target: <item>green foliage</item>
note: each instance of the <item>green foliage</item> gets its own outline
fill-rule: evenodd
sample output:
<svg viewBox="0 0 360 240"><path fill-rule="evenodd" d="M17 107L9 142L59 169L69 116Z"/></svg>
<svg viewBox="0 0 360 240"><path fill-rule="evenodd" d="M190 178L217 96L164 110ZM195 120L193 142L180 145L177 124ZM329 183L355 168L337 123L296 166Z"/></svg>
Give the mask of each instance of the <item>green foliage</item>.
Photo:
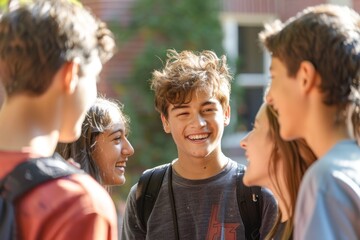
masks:
<svg viewBox="0 0 360 240"><path fill-rule="evenodd" d="M126 192L131 185L137 182L139 176L144 169L156 166L160 164L169 162L177 157L176 147L171 137L163 131L159 114L155 109L153 93L150 89L150 81L153 70L162 68L166 59L166 49L202 51L206 49L215 51L219 55L224 54L222 47L222 31L219 18L218 0L203 0L199 1L189 0L136 0L132 13L134 18L126 34L129 33L136 34L146 41L144 48L134 62L132 74L125 84L126 91L122 93L121 97L127 113L131 119L131 133L129 138L135 149L135 154L129 159L126 185L121 187L122 191ZM131 41L131 37L123 38L123 40ZM126 196L125 192L120 195Z"/></svg>
<svg viewBox="0 0 360 240"><path fill-rule="evenodd" d="M12 0L14 1L8 0L0 0L0 11L3 12L8 10L9 4L13 2L17 4L27 4L33 2L30 0L18 0L16 1Z"/></svg>
<svg viewBox="0 0 360 240"><path fill-rule="evenodd" d="M139 0L135 2L133 27L138 28L145 38L156 40L158 45L162 45L179 50L213 50L218 53L222 52L221 42L222 40L222 35L219 18L218 0L204 0L200 1L186 0Z"/></svg>

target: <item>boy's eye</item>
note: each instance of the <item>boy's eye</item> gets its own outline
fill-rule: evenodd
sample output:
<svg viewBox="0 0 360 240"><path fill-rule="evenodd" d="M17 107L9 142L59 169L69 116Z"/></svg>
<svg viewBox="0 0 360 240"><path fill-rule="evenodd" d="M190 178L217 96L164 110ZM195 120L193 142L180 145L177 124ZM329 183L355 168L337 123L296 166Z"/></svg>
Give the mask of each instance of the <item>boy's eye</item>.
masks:
<svg viewBox="0 0 360 240"><path fill-rule="evenodd" d="M209 109L205 109L204 112L211 112L217 110L213 108L207 108Z"/></svg>
<svg viewBox="0 0 360 240"><path fill-rule="evenodd" d="M121 140L121 136L116 136L113 140L113 141L118 142L122 141Z"/></svg>

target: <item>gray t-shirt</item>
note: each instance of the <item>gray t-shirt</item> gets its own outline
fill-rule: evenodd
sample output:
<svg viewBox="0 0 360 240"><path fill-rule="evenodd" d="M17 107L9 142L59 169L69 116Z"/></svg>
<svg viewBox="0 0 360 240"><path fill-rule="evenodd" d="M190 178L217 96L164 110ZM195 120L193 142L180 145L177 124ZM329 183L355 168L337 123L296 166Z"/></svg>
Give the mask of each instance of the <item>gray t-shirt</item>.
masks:
<svg viewBox="0 0 360 240"><path fill-rule="evenodd" d="M218 174L205 180L191 180L183 178L178 175L173 171L173 188L180 239L194 240L215 239L245 239L244 228L239 212L236 194L236 175L237 163L231 160L223 170ZM168 189L168 171L165 175L162 186L147 224L147 230L141 229L140 225L136 216L136 202L135 197L137 185L134 185L131 189L127 200L122 233L122 239L149 239L153 240L170 239L175 239L173 220ZM272 226L277 214L277 207L274 199L269 191L264 189L263 194L264 207L263 208L263 218L262 225L260 230L261 238L265 237Z"/></svg>
<svg viewBox="0 0 360 240"><path fill-rule="evenodd" d="M302 181L296 207L295 214L294 239L324 239L328 240L337 239L356 240L360 239L360 148L354 141L346 140L338 143L324 156L313 164L306 173Z"/></svg>

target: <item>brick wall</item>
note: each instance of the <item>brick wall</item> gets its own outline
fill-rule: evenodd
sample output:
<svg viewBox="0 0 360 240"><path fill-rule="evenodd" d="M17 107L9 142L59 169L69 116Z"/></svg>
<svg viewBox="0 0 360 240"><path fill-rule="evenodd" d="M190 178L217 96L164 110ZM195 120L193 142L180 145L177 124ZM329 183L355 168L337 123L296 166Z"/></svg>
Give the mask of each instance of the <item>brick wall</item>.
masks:
<svg viewBox="0 0 360 240"><path fill-rule="evenodd" d="M99 92L105 94L109 97L117 97L122 90L115 89L116 85L127 79L132 69L132 64L135 58L142 49L143 45L142 39L138 36L134 36L131 40L126 43L119 43L117 52L114 56L104 67L98 87ZM131 19L131 8L135 0L82 0L83 4L91 8L94 13L104 21L111 22L115 22L123 26L127 26Z"/></svg>
<svg viewBox="0 0 360 240"><path fill-rule="evenodd" d="M246 0L220 0L220 5L223 11L227 12L236 13L240 12L247 13L271 13L276 12L276 7L278 0L250 0L252 1Z"/></svg>
<svg viewBox="0 0 360 240"><path fill-rule="evenodd" d="M358 12L360 12L360 0L353 0L353 8Z"/></svg>

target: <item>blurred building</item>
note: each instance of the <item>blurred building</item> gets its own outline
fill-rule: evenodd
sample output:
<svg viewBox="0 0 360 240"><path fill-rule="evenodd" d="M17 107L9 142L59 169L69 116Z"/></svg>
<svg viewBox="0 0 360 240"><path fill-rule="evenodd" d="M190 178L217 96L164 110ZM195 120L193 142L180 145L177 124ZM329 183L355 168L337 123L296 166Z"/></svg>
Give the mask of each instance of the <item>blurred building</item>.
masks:
<svg viewBox="0 0 360 240"><path fill-rule="evenodd" d="M235 82L244 88L243 95L243 101L236 111L236 119L241 119L241 125L234 133L225 135L223 141L223 149L230 157L243 162L243 153L239 146L240 139L251 129L251 125L254 120L257 111L261 104L264 91L269 75L268 69L269 65L270 57L260 49L257 39L257 35L262 28L264 23L269 22L275 19L279 18L284 21L302 9L308 6L324 3L330 3L349 6L360 12L360 0L247 0L219 0L221 8L220 18L224 34L223 45L228 58L234 63L234 67L238 73L235 77ZM105 68L104 74L104 78L99 89L111 95L113 81L120 81L130 73L132 65L132 61L136 55L142 48L142 40L136 37L125 46L121 46L120 51ZM131 19L131 9L132 5L135 0L83 0L83 3L93 9L98 16L107 22L118 21L124 25L128 24Z"/></svg>
<svg viewBox="0 0 360 240"><path fill-rule="evenodd" d="M224 31L224 39L223 44L229 58L237 59L238 64L237 69L239 73L236 77L236 82L242 86L244 90L243 102L238 111L238 118L243 120L241 131L236 131L234 134L226 135L223 140L223 147L229 156L240 157L236 160L243 161L243 152L239 147L239 143L241 139L251 127L257 112L262 102L264 90L270 75L269 70L270 56L262 51L257 40L257 36L264 23L280 18L283 22L295 14L299 11L308 6L324 3L330 3L350 6L359 12L360 8L360 0L304 0L300 1L296 0L223 0L223 11L221 14L221 19Z"/></svg>
<svg viewBox="0 0 360 240"><path fill-rule="evenodd" d="M262 102L263 93L269 74L268 69L270 57L261 50L257 41L257 35L262 28L264 23L271 21L278 18L285 20L307 6L325 3L331 3L349 6L360 12L360 0L245 0L218 0L222 10L219 17L222 25L224 34L223 45L229 59L234 63L234 67L238 73L235 77L236 83L243 87L243 103L236 110L236 119L241 119L242 125L237 129L236 133L226 135L223 140L223 147L225 152L231 157L236 158L244 154L239 147L239 141L251 127L257 111ZM99 91L105 93L110 97L117 97L116 94L121 93L121 89L114 89L115 83L120 82L128 77L132 69L132 65L133 61L137 55L142 50L143 42L140 36L136 36L125 44L120 46L118 52L105 66L101 76L102 80L99 85ZM131 9L135 0L82 0L84 5L90 7L97 16L110 24L115 22L121 26L127 26L131 19ZM2 89L0 89L0 103L3 97Z"/></svg>

